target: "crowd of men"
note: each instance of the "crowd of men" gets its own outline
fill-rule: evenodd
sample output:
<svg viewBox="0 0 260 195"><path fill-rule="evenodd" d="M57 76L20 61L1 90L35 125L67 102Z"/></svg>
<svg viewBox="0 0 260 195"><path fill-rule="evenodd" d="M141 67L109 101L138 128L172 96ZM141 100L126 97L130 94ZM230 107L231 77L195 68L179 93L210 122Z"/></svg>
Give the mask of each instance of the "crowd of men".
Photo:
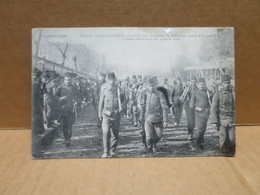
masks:
<svg viewBox="0 0 260 195"><path fill-rule="evenodd" d="M70 140L72 132L72 125L81 115L82 108L87 104L92 103L94 108L97 108L99 92L102 83L96 79L92 78L87 78L81 77L75 73L64 72L63 76L54 71L47 70L42 72L38 69L34 68L32 72L32 112L33 118L32 116L33 135L38 135L44 132L48 128L54 128L61 127L63 131L64 137L64 142L68 147L70 144Z"/></svg>
<svg viewBox="0 0 260 195"><path fill-rule="evenodd" d="M72 130L72 126L80 114L80 110L85 102L92 102L94 107L97 108L97 126L102 128L103 136L103 158L116 156L116 149L118 140L120 125L120 121L122 117L132 122L133 125L140 127L141 140L148 156L152 156L157 149L157 144L160 140L163 133L163 129L168 127L168 117L174 117L174 128L179 128L183 110L185 110L187 123L187 138L194 146L200 150L204 150L204 135L207 128L209 116L210 122L219 133L219 138L220 152L229 155L233 155L235 151L235 121L234 92L233 88L230 84L231 79L229 75L222 75L220 83L214 82L207 86L204 78L198 78L194 75L189 81L184 82L182 78L178 77L169 84L166 76L161 83L156 76L150 76L134 75L126 77L125 79L119 80L113 72L109 73L100 73L97 79L92 80L81 78L74 73L64 73L63 77L52 71L42 73L38 69L33 69L33 127L39 128L33 128L36 132L43 128L39 127L40 121L45 116L41 116L42 110L46 108L46 126L58 126L63 130L64 138L64 143L69 147Z"/></svg>

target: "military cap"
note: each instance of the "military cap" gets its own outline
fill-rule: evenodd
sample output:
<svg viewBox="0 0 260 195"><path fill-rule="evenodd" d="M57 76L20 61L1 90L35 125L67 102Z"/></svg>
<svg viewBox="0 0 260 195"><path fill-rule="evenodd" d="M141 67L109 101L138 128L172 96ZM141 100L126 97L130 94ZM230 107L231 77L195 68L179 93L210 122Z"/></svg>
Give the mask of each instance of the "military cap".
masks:
<svg viewBox="0 0 260 195"><path fill-rule="evenodd" d="M128 75L125 79L125 81L127 81L128 83L129 79L129 77Z"/></svg>
<svg viewBox="0 0 260 195"><path fill-rule="evenodd" d="M109 80L113 79L116 79L115 73L113 72L111 72L107 74L107 79L111 79Z"/></svg>
<svg viewBox="0 0 260 195"><path fill-rule="evenodd" d="M221 78L221 83L227 81L231 82L230 81L230 77L227 73L225 76L224 74Z"/></svg>
<svg viewBox="0 0 260 195"><path fill-rule="evenodd" d="M168 80L167 76L166 78L165 76L164 81L167 82Z"/></svg>
<svg viewBox="0 0 260 195"><path fill-rule="evenodd" d="M65 74L64 72L64 77L69 77L70 79L72 75L70 74L72 73L67 72Z"/></svg>
<svg viewBox="0 0 260 195"><path fill-rule="evenodd" d="M205 85L205 79L203 78L198 78L198 83L204 83Z"/></svg>
<svg viewBox="0 0 260 195"><path fill-rule="evenodd" d="M156 85L157 83L157 77L156 76L152 76L148 78L148 84L152 85Z"/></svg>
<svg viewBox="0 0 260 195"><path fill-rule="evenodd" d="M142 78L142 75L138 75L138 78Z"/></svg>
<svg viewBox="0 0 260 195"><path fill-rule="evenodd" d="M196 76L192 76L191 79L191 80L195 80L197 83L197 77Z"/></svg>
<svg viewBox="0 0 260 195"><path fill-rule="evenodd" d="M133 80L135 78L136 80L136 75L132 75Z"/></svg>

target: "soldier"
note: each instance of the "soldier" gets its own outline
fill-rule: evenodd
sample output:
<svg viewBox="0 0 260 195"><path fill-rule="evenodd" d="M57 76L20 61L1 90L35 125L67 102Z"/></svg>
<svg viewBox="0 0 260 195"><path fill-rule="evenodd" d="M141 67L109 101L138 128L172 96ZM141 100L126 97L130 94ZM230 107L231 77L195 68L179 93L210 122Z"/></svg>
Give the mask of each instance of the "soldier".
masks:
<svg viewBox="0 0 260 195"><path fill-rule="evenodd" d="M122 107L123 111L122 112L124 113L122 113L125 119L126 117L127 119L128 114L127 113L128 109L127 111L128 98L128 94L129 80L129 76L128 76L123 80L122 87L122 91L124 95L125 99L125 103L123 109Z"/></svg>
<svg viewBox="0 0 260 195"><path fill-rule="evenodd" d="M168 83L168 78L166 77L165 76L164 81L162 87L163 87L167 90L168 94L169 97L170 95L170 89L171 91L170 86Z"/></svg>
<svg viewBox="0 0 260 195"><path fill-rule="evenodd" d="M207 92L206 86L204 78L199 78L198 81L198 90L193 93L191 97L190 103L190 107L191 109L195 109L195 122L197 130L196 135L196 142L197 146L201 149L204 149L204 135L206 130L209 114L210 107L209 98Z"/></svg>
<svg viewBox="0 0 260 195"><path fill-rule="evenodd" d="M230 76L228 75L224 75L221 79L222 90L216 93L213 98L211 110L211 124L213 124L214 128L219 131L219 139L220 151L224 153L226 153L232 155L235 153L235 103L232 90L230 84Z"/></svg>
<svg viewBox="0 0 260 195"><path fill-rule="evenodd" d="M95 93L97 101L97 105L99 105L99 101L101 92L102 85L106 82L106 74L104 73L99 73L97 86L96 91L96 95ZM102 122L98 116L98 119L97 126L100 127L101 127ZM96 114L98 115L98 113Z"/></svg>
<svg viewBox="0 0 260 195"><path fill-rule="evenodd" d="M78 91L72 83L71 77L70 73L66 72L64 75L64 82L61 86L57 88L56 95L56 96L59 100L60 110L60 117L61 127L63 131L64 139L63 143L67 146L69 146L72 133L72 126L75 120L75 109L78 99L77 99L79 96Z"/></svg>
<svg viewBox="0 0 260 195"><path fill-rule="evenodd" d="M135 124L133 125L137 126L137 122L136 124L137 118L135 118L136 107L135 90L135 86L137 82L136 75L132 75L131 83L130 83L128 91L128 102L127 106L128 114L128 119L131 120L133 119Z"/></svg>
<svg viewBox="0 0 260 195"><path fill-rule="evenodd" d="M32 71L32 112L32 136L36 136L44 131L43 120L43 91L41 85L41 75L42 75L41 71L35 68Z"/></svg>
<svg viewBox="0 0 260 195"><path fill-rule="evenodd" d="M180 98L183 103L184 101L184 107L186 114L187 120L188 138L186 138L190 141L194 140L193 139L193 132L195 125L195 112L193 108L190 108L190 102L192 94L194 94L198 89L196 85L197 80L196 76L193 76L191 79L190 83L185 89L181 97Z"/></svg>
<svg viewBox="0 0 260 195"><path fill-rule="evenodd" d="M141 117L142 109L144 101L144 99L148 90L147 76L144 76L143 83L142 87L138 90L137 97L137 106L139 110L139 121L141 129L140 133L142 136L142 141L143 145L145 148L146 151L147 149L146 141L145 128L145 121L144 117Z"/></svg>
<svg viewBox="0 0 260 195"><path fill-rule="evenodd" d="M183 109L183 104L180 100L180 98L183 92L183 86L181 82L181 78L179 76L176 80L176 85L173 86L171 95L172 103L174 111L174 116L175 120L174 127L178 127L180 123L182 113Z"/></svg>
<svg viewBox="0 0 260 195"><path fill-rule="evenodd" d="M120 95L118 90L118 86L116 86L116 78L114 73L109 73L107 76L107 82L101 86L101 91L99 104L98 115L101 121L102 120L103 142L104 152L102 156L102 158L106 158L109 156L109 152L112 157L116 155L115 150L117 145L118 137L120 122L120 117L121 107L120 103L121 103Z"/></svg>
<svg viewBox="0 0 260 195"><path fill-rule="evenodd" d="M164 95L161 91L157 90L157 83L158 85L157 77L150 77L148 81L148 93L146 93L145 97L142 104L141 117L142 120L145 116L145 132L146 136L147 152L150 157L156 149L156 146L158 142L161 138L163 132L163 128L167 128L168 112L168 107L166 99Z"/></svg>
<svg viewBox="0 0 260 195"><path fill-rule="evenodd" d="M142 75L138 75L137 80L138 83L142 83L143 82L142 77Z"/></svg>

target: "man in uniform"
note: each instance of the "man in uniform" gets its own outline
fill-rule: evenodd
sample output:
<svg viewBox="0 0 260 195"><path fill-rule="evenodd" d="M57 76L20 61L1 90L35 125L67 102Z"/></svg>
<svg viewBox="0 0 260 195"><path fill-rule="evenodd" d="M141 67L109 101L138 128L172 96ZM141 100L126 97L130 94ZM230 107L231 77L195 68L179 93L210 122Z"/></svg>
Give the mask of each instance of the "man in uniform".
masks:
<svg viewBox="0 0 260 195"><path fill-rule="evenodd" d="M101 88L102 86L106 81L106 74L104 73L99 73L98 80L96 88L96 93L95 93L97 101L97 105L99 105L99 101L101 92ZM99 127L101 127L102 121L101 122L98 116L98 120L97 125Z"/></svg>
<svg viewBox="0 0 260 195"><path fill-rule="evenodd" d="M55 122L58 117L58 113L57 100L55 96L55 92L58 86L56 78L57 75L55 71L51 71L47 70L46 72L45 70L45 76L46 80L44 84L44 112L46 120L46 128L55 127L59 123Z"/></svg>
<svg viewBox="0 0 260 195"><path fill-rule="evenodd" d="M60 117L61 127L63 131L64 139L64 143L68 146L70 145L70 141L72 133L72 126L75 120L74 118L75 116L75 107L77 103L79 95L79 92L72 83L71 76L69 72L64 73L64 82L61 86L57 88L56 95L59 101L60 109Z"/></svg>
<svg viewBox="0 0 260 195"><path fill-rule="evenodd" d="M107 82L101 86L101 91L99 104L98 115L101 121L102 120L103 142L104 152L102 156L102 158L106 158L109 156L109 152L112 157L116 155L115 150L117 145L118 137L120 122L121 103L120 99L120 95L118 90L118 86L116 86L116 78L114 73L109 73L107 76Z"/></svg>
<svg viewBox="0 0 260 195"><path fill-rule="evenodd" d="M164 95L161 91L157 90L157 83L158 85L157 77L150 77L148 80L148 91L145 96L144 101L142 104L141 117L141 119L145 117L145 132L146 136L147 152L149 156L153 154L154 150L156 149L156 145L161 138L162 137L163 129L167 127L168 115L168 107L166 99Z"/></svg>
<svg viewBox="0 0 260 195"><path fill-rule="evenodd" d="M142 77L142 75L138 75L137 80L138 83L142 83L143 82Z"/></svg>
<svg viewBox="0 0 260 195"><path fill-rule="evenodd" d="M219 139L220 151L223 153L233 155L235 151L235 103L232 91L230 84L230 76L228 75L223 75L221 79L221 81L222 89L214 95L212 103L211 112L211 122L213 125L215 129L219 131Z"/></svg>
<svg viewBox="0 0 260 195"><path fill-rule="evenodd" d="M197 146L201 149L204 149L204 136L206 129L209 115L210 107L209 98L207 92L206 86L204 78L199 78L198 81L198 90L193 93L191 97L190 106L190 108L195 110L195 122L197 130L196 137L196 142Z"/></svg>
<svg viewBox="0 0 260 195"><path fill-rule="evenodd" d="M136 106L135 91L135 86L137 82L136 75L132 75L131 84L130 82L128 93L128 103L127 107L128 113L128 119L132 120L132 118L135 122L137 119L135 117ZM134 125L137 125L136 121Z"/></svg>
<svg viewBox="0 0 260 195"><path fill-rule="evenodd" d="M183 104L180 100L180 98L183 92L183 86L181 82L181 78L179 76L176 80L176 85L173 86L171 95L172 103L174 111L174 115L175 119L174 127L178 127L180 123L182 113L183 109Z"/></svg>
<svg viewBox="0 0 260 195"><path fill-rule="evenodd" d="M129 80L129 76L128 76L123 80L122 87L122 92L125 98L125 104L123 106L122 115L123 113L124 118L127 118L128 117L128 113L126 112L128 112L127 108L128 100L128 96Z"/></svg>
<svg viewBox="0 0 260 195"><path fill-rule="evenodd" d="M43 93L41 79L42 72L39 70L35 68L32 71L32 136L34 137L44 132L43 119Z"/></svg>
<svg viewBox="0 0 260 195"><path fill-rule="evenodd" d="M192 141L193 137L193 132L195 125L195 113L194 108L190 108L190 103L191 97L197 90L198 89L196 84L197 80L196 76L192 76L191 79L190 83L185 89L180 99L181 99L182 102L184 102L184 107L186 114L187 120L188 136L188 140L191 141Z"/></svg>
<svg viewBox="0 0 260 195"><path fill-rule="evenodd" d="M170 95L170 89L171 91L170 86L168 83L168 79L169 78L165 77L163 83L162 87L163 87L167 90L168 94L169 97Z"/></svg>
<svg viewBox="0 0 260 195"><path fill-rule="evenodd" d="M143 117L141 117L142 109L144 101L144 97L145 98L148 91L148 84L147 82L148 76L144 76L143 83L143 84L139 89L137 95L137 106L139 110L139 117L140 117L139 121L141 129L140 135L141 133L142 137L142 141L143 145L147 151L146 139L145 130L145 118Z"/></svg>

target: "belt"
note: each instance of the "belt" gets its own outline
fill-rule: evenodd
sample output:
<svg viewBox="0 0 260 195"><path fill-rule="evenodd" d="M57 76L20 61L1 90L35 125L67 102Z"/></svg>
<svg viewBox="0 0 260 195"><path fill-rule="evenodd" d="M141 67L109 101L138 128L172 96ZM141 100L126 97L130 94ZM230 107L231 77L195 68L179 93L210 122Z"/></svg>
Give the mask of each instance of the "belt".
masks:
<svg viewBox="0 0 260 195"><path fill-rule="evenodd" d="M234 116L235 112L234 111L230 111L220 110L220 114L227 116Z"/></svg>
<svg viewBox="0 0 260 195"><path fill-rule="evenodd" d="M195 110L200 112L204 111L207 112L210 110L208 108L196 107L195 106Z"/></svg>

